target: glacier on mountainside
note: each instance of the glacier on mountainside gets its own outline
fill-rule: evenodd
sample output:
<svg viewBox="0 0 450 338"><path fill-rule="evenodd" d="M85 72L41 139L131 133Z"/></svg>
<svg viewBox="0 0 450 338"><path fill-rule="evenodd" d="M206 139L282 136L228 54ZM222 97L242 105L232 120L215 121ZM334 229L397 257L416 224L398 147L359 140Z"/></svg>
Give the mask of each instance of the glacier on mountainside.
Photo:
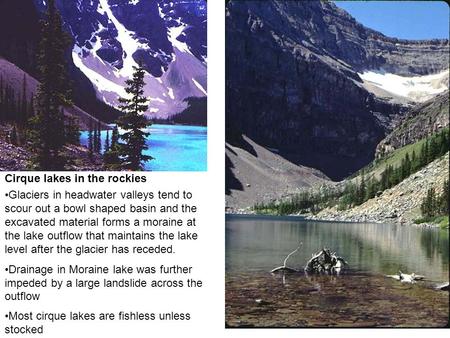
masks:
<svg viewBox="0 0 450 338"><path fill-rule="evenodd" d="M419 76L415 76L407 77L385 72L383 70L377 71L366 71L358 74L367 86L365 87L370 91L379 95L380 91L375 90L378 88L384 92L384 96L389 93L396 97L400 97L412 102L424 102L438 94L448 90L449 70L434 74Z"/></svg>

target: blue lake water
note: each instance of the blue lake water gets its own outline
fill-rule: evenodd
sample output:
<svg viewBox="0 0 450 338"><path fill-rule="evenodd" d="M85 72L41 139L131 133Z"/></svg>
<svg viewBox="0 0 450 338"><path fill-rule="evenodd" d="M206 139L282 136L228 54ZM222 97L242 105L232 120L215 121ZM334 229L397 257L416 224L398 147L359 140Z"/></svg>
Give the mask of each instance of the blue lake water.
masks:
<svg viewBox="0 0 450 338"><path fill-rule="evenodd" d="M154 124L149 129L150 135L146 143L149 149L144 152L144 153L153 157L155 159L145 163L145 170L150 171L207 171L207 128L198 126L170 125L164 125ZM88 146L88 131L82 131L80 137L80 143L85 146ZM107 131L101 131L102 150L104 147ZM109 131L110 139L112 131Z"/></svg>

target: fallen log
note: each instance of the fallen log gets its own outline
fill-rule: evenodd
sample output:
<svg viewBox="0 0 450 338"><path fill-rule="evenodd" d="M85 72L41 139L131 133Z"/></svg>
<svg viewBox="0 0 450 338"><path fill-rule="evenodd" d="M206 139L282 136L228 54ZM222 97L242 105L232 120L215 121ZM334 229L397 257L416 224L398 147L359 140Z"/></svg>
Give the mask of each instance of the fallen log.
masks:
<svg viewBox="0 0 450 338"><path fill-rule="evenodd" d="M399 271L398 274L394 275L386 275L386 277L395 279L403 283L414 283L417 281L426 279L425 278L425 276L421 275L416 275L415 273L409 274L402 273L402 271Z"/></svg>
<svg viewBox="0 0 450 338"><path fill-rule="evenodd" d="M299 272L299 271L293 268L291 268L286 265L289 258L292 255L299 250L302 245L302 243L300 243L299 247L287 255L285 259L284 260L283 265L273 269L269 272L274 273L278 273L283 272L283 273L287 272L288 273L292 273Z"/></svg>
<svg viewBox="0 0 450 338"><path fill-rule="evenodd" d="M337 256L336 252L331 252L331 250L327 248L324 248L317 253L312 255L312 257L307 263L304 269L306 273L338 273L348 264L341 256Z"/></svg>
<svg viewBox="0 0 450 338"><path fill-rule="evenodd" d="M445 282L447 283L438 284L435 288L436 290L449 291L449 282Z"/></svg>

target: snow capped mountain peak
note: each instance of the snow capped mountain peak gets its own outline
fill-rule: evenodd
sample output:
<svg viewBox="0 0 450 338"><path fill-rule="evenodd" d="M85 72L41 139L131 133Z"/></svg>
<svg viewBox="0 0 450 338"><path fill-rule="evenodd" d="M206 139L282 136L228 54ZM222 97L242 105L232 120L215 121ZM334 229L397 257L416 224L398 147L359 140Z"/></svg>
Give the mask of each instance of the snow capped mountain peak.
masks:
<svg viewBox="0 0 450 338"><path fill-rule="evenodd" d="M206 0L79 0L71 2L56 0L68 31L72 34L74 41L72 56L74 64L83 72L93 85L99 99L113 106L118 106L118 96L125 96L125 81L132 76L134 67L140 62L146 71L145 82L145 94L150 98L149 114L154 117L165 118L186 108L185 98L206 96L206 52ZM43 2L35 0L39 9L44 10Z"/></svg>

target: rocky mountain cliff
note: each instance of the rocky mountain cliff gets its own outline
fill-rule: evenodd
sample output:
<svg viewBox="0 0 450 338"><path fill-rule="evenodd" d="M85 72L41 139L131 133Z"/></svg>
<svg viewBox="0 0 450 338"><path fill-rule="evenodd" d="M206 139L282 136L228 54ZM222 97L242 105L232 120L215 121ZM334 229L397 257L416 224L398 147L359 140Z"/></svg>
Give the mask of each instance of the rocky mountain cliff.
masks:
<svg viewBox="0 0 450 338"><path fill-rule="evenodd" d="M72 37L73 41L71 49L67 55L67 64L72 84L74 101L82 108L105 121L111 122L119 115L111 106L118 107L118 95L125 96L125 82L132 73L132 66L141 61L146 71L146 94L151 100L149 113L152 117L166 119L171 115L181 112L188 107L187 99L191 97L205 97L207 92L206 75L207 53L206 40L206 0L78 0L74 1L56 0L56 4L62 15L65 29ZM36 68L36 52L40 33L39 19L44 13L46 6L46 0L0 0L0 55L35 77L39 75Z"/></svg>
<svg viewBox="0 0 450 338"><path fill-rule="evenodd" d="M38 10L33 0L17 0L13 1L5 0L0 0L0 56L17 66L28 74L35 78L39 78L36 61L37 50L40 38L40 27L39 20L42 15ZM73 63L70 50L66 57L68 72L70 76L72 92L72 98L78 106L92 115L106 122L113 122L118 116L118 112L97 99L93 85L90 81Z"/></svg>
<svg viewBox="0 0 450 338"><path fill-rule="evenodd" d="M449 155L448 153L429 164L421 170L413 174L396 186L386 190L380 195L348 210L340 210L336 207L326 209L311 217L311 219L345 221L385 223L413 224L415 220L421 217L420 206L429 189L434 187L440 195L444 182L448 182L449 172Z"/></svg>
<svg viewBox="0 0 450 338"><path fill-rule="evenodd" d="M374 157L377 145L396 124L412 103L408 94L404 102L386 99L386 90L368 90L368 81L361 78L366 71L406 77L414 77L440 74L448 69L449 40L407 41L387 37L360 24L347 13L329 1L247 1L229 0L226 9L226 73L227 101L226 113L227 140L232 144L239 146L239 135L245 134L260 145L276 149L280 155L294 163L317 168L333 179L342 179L370 162ZM445 90L445 82L440 81L439 91Z"/></svg>
<svg viewBox="0 0 450 338"><path fill-rule="evenodd" d="M376 157L378 158L406 145L414 143L448 126L449 124L449 90L417 106L411 108L398 124L398 126L379 143L376 150Z"/></svg>

